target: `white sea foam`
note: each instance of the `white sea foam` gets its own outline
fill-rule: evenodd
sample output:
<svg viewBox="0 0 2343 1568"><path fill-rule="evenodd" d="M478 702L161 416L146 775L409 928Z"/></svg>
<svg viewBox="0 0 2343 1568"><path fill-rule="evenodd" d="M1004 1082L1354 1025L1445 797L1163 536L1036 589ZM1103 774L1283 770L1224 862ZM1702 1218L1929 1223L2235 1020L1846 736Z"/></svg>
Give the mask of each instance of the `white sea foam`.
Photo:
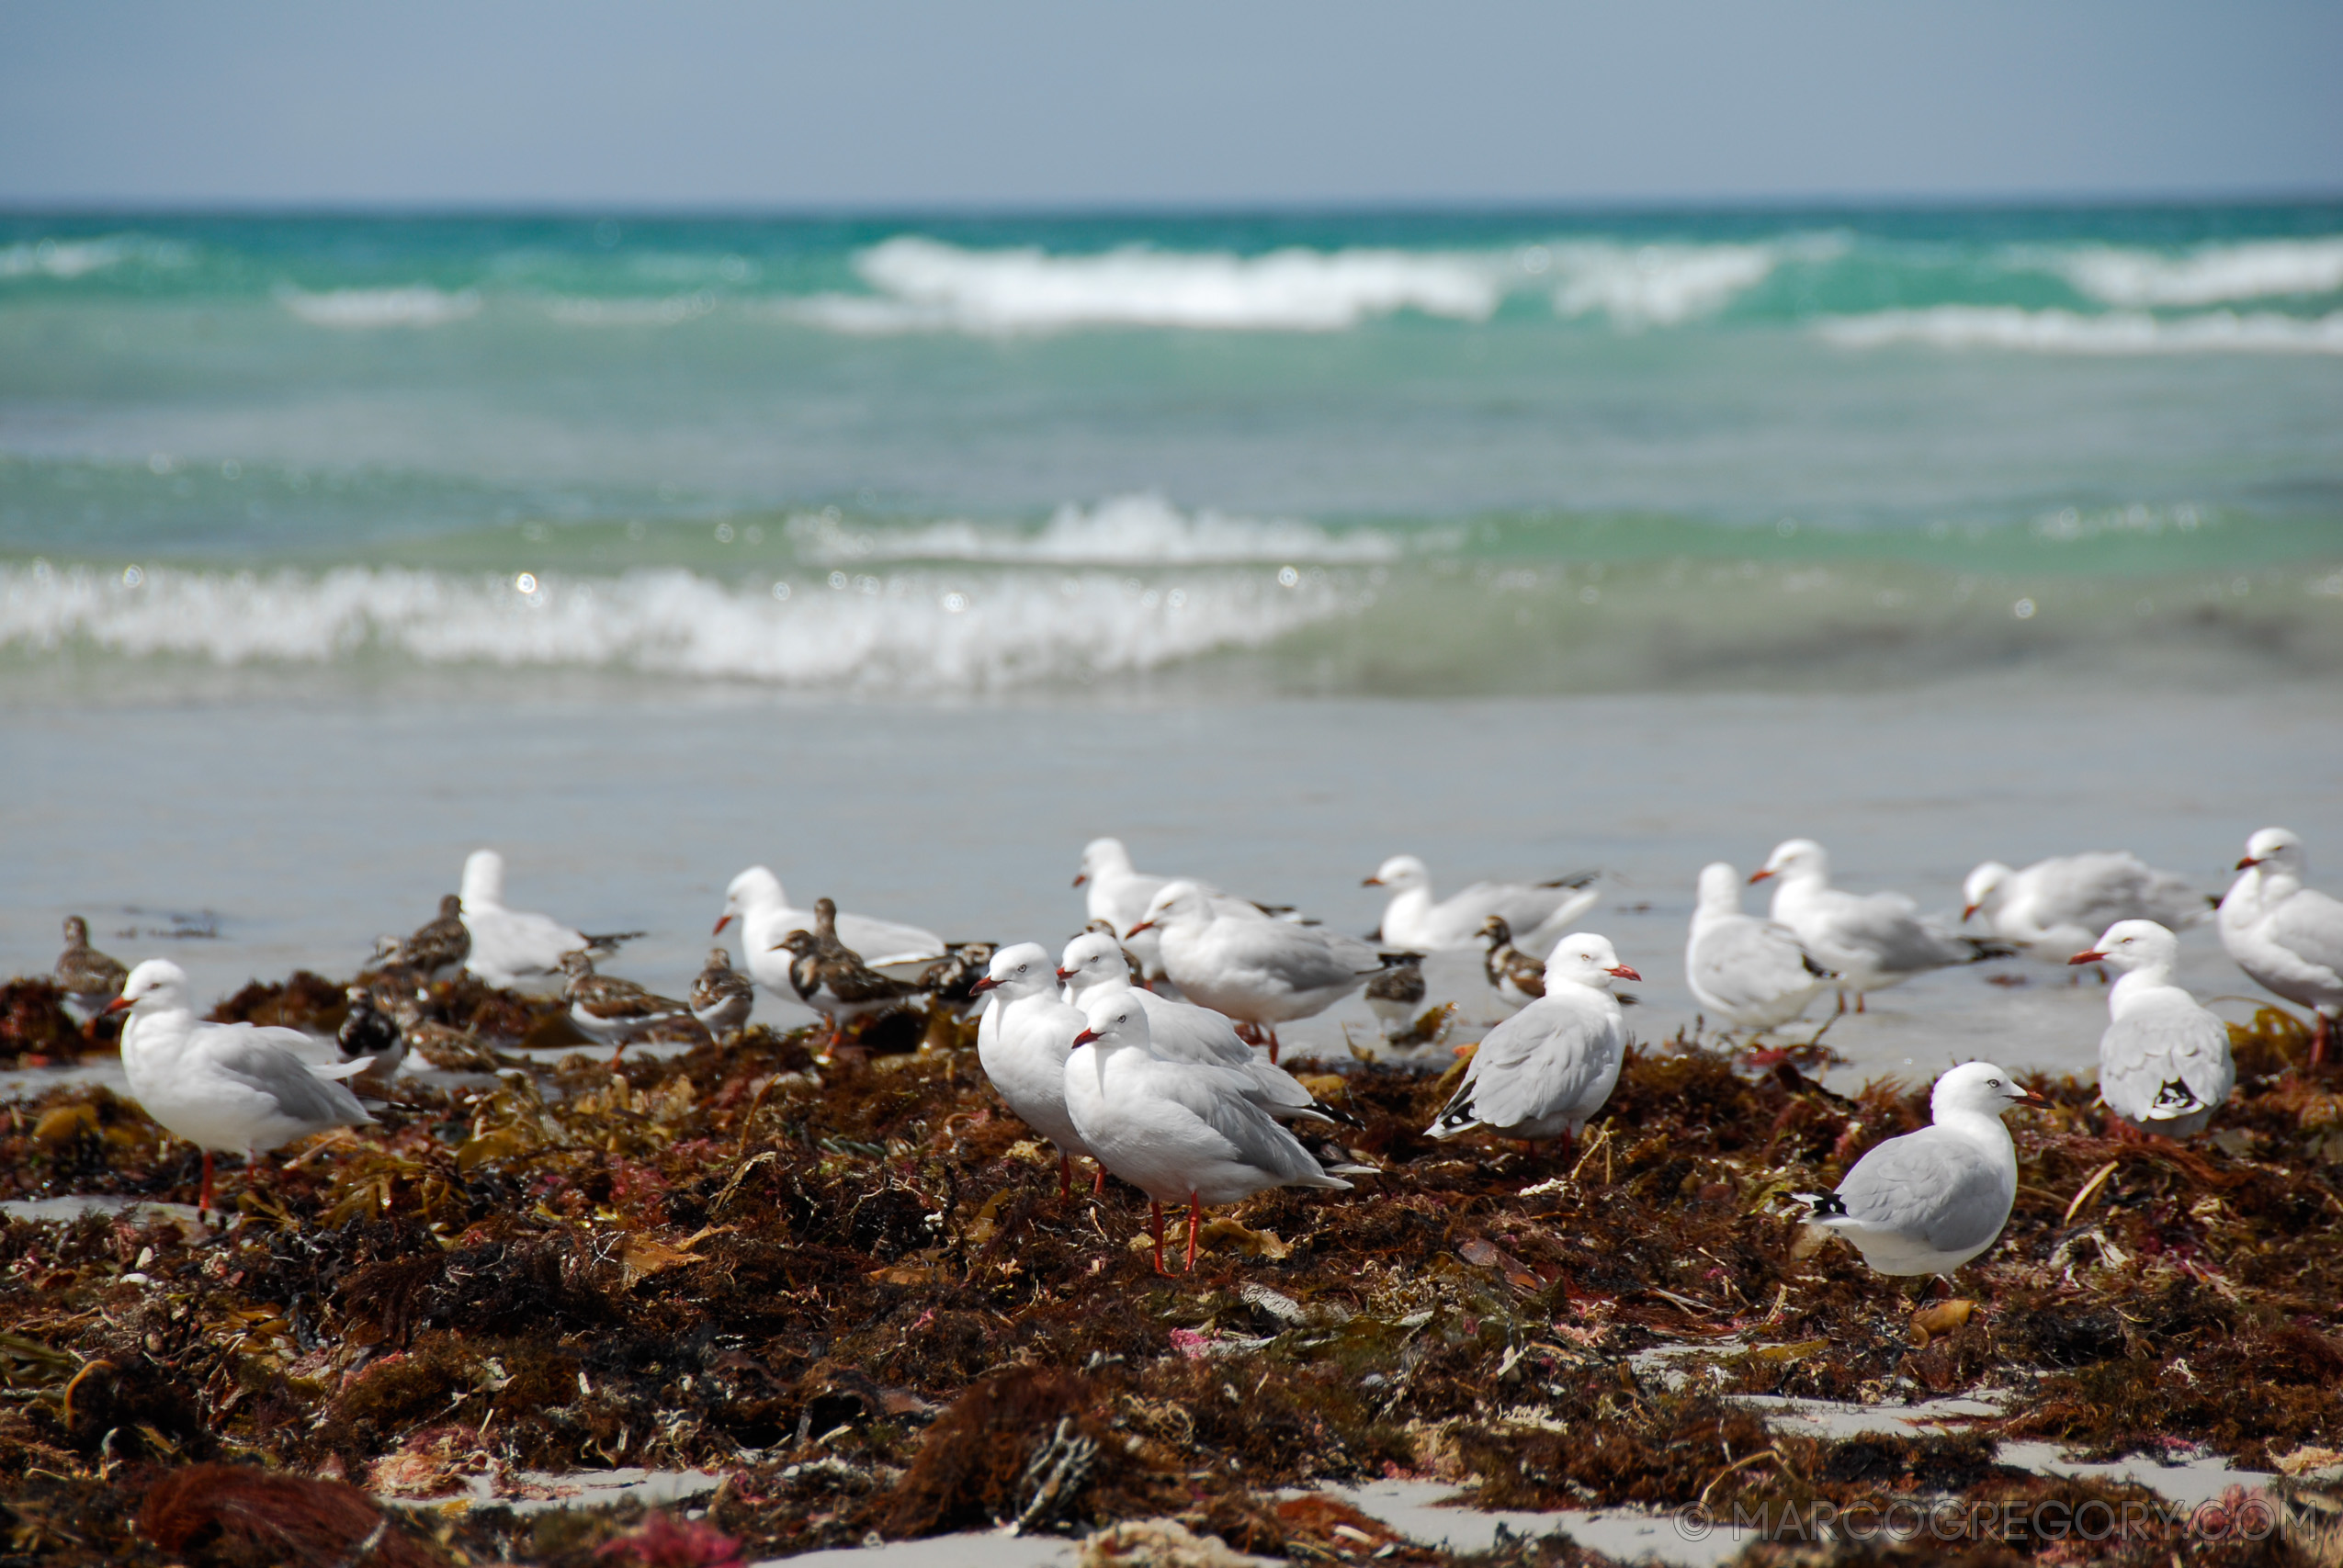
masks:
<svg viewBox="0 0 2343 1568"><path fill-rule="evenodd" d="M2063 310L2027 310L2014 307L1946 306L1823 319L1814 329L1827 340L1846 347L1871 348L1895 344L1919 344L1946 348L1985 347L2046 353L2113 355L2193 353L2343 354L2343 311L2307 319L2271 312L2239 313L2224 310L2164 319L2136 310L2089 314Z"/></svg>
<svg viewBox="0 0 2343 1568"><path fill-rule="evenodd" d="M1628 246L1607 243L1565 243L1551 247L1552 265L1559 278L1553 296L1556 311L1568 318L1602 312L1621 326L1673 325L1719 310L1770 276L1782 257L1772 246L1716 244L1705 245L1659 244Z"/></svg>
<svg viewBox="0 0 2343 1568"><path fill-rule="evenodd" d="M801 555L826 562L862 559L984 561L1003 563L1135 566L1256 562L1376 562L1396 559L1402 552L1401 540L1381 530L1362 528L1335 532L1305 521L1235 516L1210 510L1184 514L1160 496L1146 494L1112 498L1090 509L1064 506L1039 531L946 520L910 528L864 528L818 513L793 518L787 534Z"/></svg>
<svg viewBox="0 0 2343 1568"><path fill-rule="evenodd" d="M2179 256L2138 250L2098 247L2071 252L2055 258L2052 265L2081 291L2111 305L2139 308L2202 306L2234 300L2343 292L2343 235L2307 240L2276 240L2203 247Z"/></svg>
<svg viewBox="0 0 2343 1568"><path fill-rule="evenodd" d="M263 660L326 665L380 651L431 664L610 670L866 692L976 692L1043 680L1139 672L1219 649L1258 647L1344 609L1341 592L1319 577L1223 569L1176 582L1149 585L1114 572L911 571L808 576L783 601L767 582L723 583L675 568L600 578L515 578L381 567L264 574L146 569L138 577L38 565L0 568L0 648L42 654L82 644L121 656L192 658L231 666Z"/></svg>
<svg viewBox="0 0 2343 1568"><path fill-rule="evenodd" d="M1362 249L1325 252L1291 248L1252 257L1223 253L1172 253L1135 246L1088 255L1052 255L1036 247L977 251L911 235L885 241L856 256L855 267L876 296L821 295L787 303L790 314L835 330L861 333L953 330L982 333L1013 333L1115 325L1221 330L1325 332L1404 310L1464 321L1486 320L1501 300L1503 263L1492 256Z"/></svg>
<svg viewBox="0 0 2343 1568"><path fill-rule="evenodd" d="M135 258L158 265L184 265L189 258L188 247L175 243L148 240L135 235L115 235L78 240L44 239L0 246L0 279L40 276L68 281L111 268Z"/></svg>
<svg viewBox="0 0 2343 1568"><path fill-rule="evenodd" d="M343 330L436 327L476 315L482 306L480 295L474 290L444 291L423 284L398 288L338 289L320 292L307 292L288 288L277 294L281 303L299 319L312 325Z"/></svg>

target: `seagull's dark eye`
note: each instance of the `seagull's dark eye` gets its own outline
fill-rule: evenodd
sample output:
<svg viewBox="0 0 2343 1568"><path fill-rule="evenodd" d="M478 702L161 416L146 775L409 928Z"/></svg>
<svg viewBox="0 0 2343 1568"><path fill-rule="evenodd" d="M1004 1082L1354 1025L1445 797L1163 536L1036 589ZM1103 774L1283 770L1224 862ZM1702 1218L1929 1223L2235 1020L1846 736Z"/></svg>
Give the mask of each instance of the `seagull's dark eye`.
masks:
<svg viewBox="0 0 2343 1568"><path fill-rule="evenodd" d="M1996 1078L1987 1080L1988 1087L2000 1087L2000 1080Z"/></svg>

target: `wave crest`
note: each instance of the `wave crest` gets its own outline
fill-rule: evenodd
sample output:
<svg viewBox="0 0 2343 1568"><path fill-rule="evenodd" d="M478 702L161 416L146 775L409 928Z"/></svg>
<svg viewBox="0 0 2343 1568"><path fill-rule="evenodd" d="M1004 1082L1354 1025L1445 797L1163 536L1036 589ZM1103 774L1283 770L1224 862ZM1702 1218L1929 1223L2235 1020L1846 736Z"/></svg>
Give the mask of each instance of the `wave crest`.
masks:
<svg viewBox="0 0 2343 1568"><path fill-rule="evenodd" d="M862 529L822 514L798 516L787 525L788 536L802 556L823 562L862 559L953 560L1031 564L1142 566L1280 561L1372 563L1397 559L1404 551L1399 538L1371 527L1333 532L1315 524L1291 519L1255 519L1208 510L1184 514L1159 495L1134 495L1109 499L1090 509L1064 505L1036 533L949 519L911 528Z"/></svg>
<svg viewBox="0 0 2343 1568"><path fill-rule="evenodd" d="M2109 355L2198 353L2343 354L2343 311L2309 319L2268 312L2242 313L2222 310L2179 318L2160 318L2134 310L2091 315L2062 310L2028 310L2014 307L1947 306L1824 319L1814 329L1826 340L1849 348L1871 348L1897 344L1918 344L1944 348L1987 347L2033 352Z"/></svg>
<svg viewBox="0 0 2343 1568"><path fill-rule="evenodd" d="M1553 247L1553 264L1562 278L1554 293L1554 309L1566 318L1602 312L1619 326L1675 325L1718 310L1770 276L1781 258L1771 246L1729 244L1623 246L1602 243Z"/></svg>
<svg viewBox="0 0 2343 1568"><path fill-rule="evenodd" d="M422 285L380 288L345 288L311 293L288 288L277 296L287 310L308 324L340 330L376 330L389 328L431 328L477 315L482 305L480 294L471 288L450 292Z"/></svg>
<svg viewBox="0 0 2343 1568"><path fill-rule="evenodd" d="M2343 292L2343 236L2302 241L2270 241L2207 247L2176 257L2144 251L2102 247L2085 249L2058 258L2055 266L2079 291L2111 305L2134 308L2201 306L2242 299Z"/></svg>

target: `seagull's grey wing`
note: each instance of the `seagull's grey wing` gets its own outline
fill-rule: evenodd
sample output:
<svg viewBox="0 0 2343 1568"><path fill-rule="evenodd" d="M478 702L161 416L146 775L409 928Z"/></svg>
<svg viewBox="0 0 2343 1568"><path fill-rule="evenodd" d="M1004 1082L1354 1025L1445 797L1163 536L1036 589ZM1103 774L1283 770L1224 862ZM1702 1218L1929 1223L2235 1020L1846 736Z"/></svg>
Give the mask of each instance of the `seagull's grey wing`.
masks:
<svg viewBox="0 0 2343 1568"><path fill-rule="evenodd" d="M1834 1191L1850 1219L1864 1226L1916 1238L1939 1252L1958 1252L1987 1243L2006 1221L2012 1196L1986 1156L1973 1143L1931 1126L1880 1144L1864 1155Z"/></svg>
<svg viewBox="0 0 2343 1568"><path fill-rule="evenodd" d="M374 1120L349 1089L313 1070L311 1065L271 1035L300 1037L297 1032L242 1025L203 1031L198 1043L213 1066L223 1074L274 1100L288 1118L326 1125L365 1123ZM353 1074L366 1069L370 1061L336 1065Z"/></svg>
<svg viewBox="0 0 2343 1568"><path fill-rule="evenodd" d="M1441 903L1443 915L1453 911L1469 931L1476 931L1489 915L1501 916L1518 936L1524 936L1545 924L1558 908L1586 900L1580 886L1542 886L1506 883L1479 882L1469 886Z"/></svg>
<svg viewBox="0 0 2343 1568"><path fill-rule="evenodd" d="M904 924L852 914L841 914L837 919L839 942L858 954L865 964L872 967L943 956L946 946L936 933Z"/></svg>
<svg viewBox="0 0 2343 1568"><path fill-rule="evenodd" d="M2177 931L2206 921L2212 915L2212 907L2191 879L2179 874L2145 867L2137 896L2142 915Z"/></svg>
<svg viewBox="0 0 2343 1568"><path fill-rule="evenodd" d="M1976 947L1927 925L1919 918L1910 900L1899 895L1883 894L1865 897L1849 896L1831 911L1831 931L1835 941L1870 953L1880 971L1892 974L1915 973L1968 961L1976 955Z"/></svg>
<svg viewBox="0 0 2343 1568"><path fill-rule="evenodd" d="M1615 1065L1620 1055L1619 1032L1599 1005L1583 1005L1572 998L1549 995L1497 1025L1480 1043L1462 1085L1441 1118L1443 1122L1459 1111L1488 1126L1501 1128L1534 1122L1581 1103Z"/></svg>
<svg viewBox="0 0 2343 1568"><path fill-rule="evenodd" d="M1702 931L1692 945L1693 978L1713 995L1735 1006L1771 1002L1788 993L1814 987L1822 976L1809 964L1803 945L1791 929L1772 921L1744 917L1718 921Z"/></svg>
<svg viewBox="0 0 2343 1568"><path fill-rule="evenodd" d="M1349 1183L1326 1175L1319 1161L1277 1121L1230 1088L1218 1070L1200 1071L1160 1071L1154 1087L1160 1094L1193 1113L1228 1145L1228 1158L1273 1174L1285 1183L1329 1187L1349 1187Z"/></svg>
<svg viewBox="0 0 2343 1568"><path fill-rule="evenodd" d="M2343 982L2343 903L2317 890L2304 889L2283 901L2267 927L2264 935L2307 963L2326 968L2336 982Z"/></svg>
<svg viewBox="0 0 2343 1568"><path fill-rule="evenodd" d="M2144 1125L2181 1118L2224 1103L2235 1080L2225 1023L2198 1007L2145 1009L2113 1021L2102 1036L2100 1051L2100 1092L2108 1106L2134 1122Z"/></svg>
<svg viewBox="0 0 2343 1568"><path fill-rule="evenodd" d="M1149 1024L1151 1050L1167 1060L1204 1063L1248 1068L1255 1063L1255 1054L1236 1032L1233 1021L1211 1010L1172 1000L1149 992L1136 992L1141 998Z"/></svg>
<svg viewBox="0 0 2343 1568"><path fill-rule="evenodd" d="M1222 956L1238 966L1257 970L1300 992L1353 984L1380 967L1370 947L1353 939L1340 939L1366 957L1364 965L1346 960L1316 928L1306 928L1277 921L1217 920L1214 934Z"/></svg>

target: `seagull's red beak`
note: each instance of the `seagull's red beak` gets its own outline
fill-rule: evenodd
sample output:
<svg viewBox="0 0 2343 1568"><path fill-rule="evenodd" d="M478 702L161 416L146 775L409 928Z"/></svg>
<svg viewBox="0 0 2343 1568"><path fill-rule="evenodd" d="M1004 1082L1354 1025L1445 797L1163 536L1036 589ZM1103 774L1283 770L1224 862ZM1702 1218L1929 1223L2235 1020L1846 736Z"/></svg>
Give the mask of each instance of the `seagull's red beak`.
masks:
<svg viewBox="0 0 2343 1568"><path fill-rule="evenodd" d="M976 995L997 987L1001 982L989 976L978 979L971 987L971 993Z"/></svg>
<svg viewBox="0 0 2343 1568"><path fill-rule="evenodd" d="M1071 1043L1076 1046L1097 1041L1101 1037L1093 1031L1086 1028L1075 1036Z"/></svg>
<svg viewBox="0 0 2343 1568"><path fill-rule="evenodd" d="M128 997L118 996L108 1003L102 1010L102 1015L110 1015L127 1010L134 1005L133 1000Z"/></svg>
<svg viewBox="0 0 2343 1568"><path fill-rule="evenodd" d="M2073 955L2066 961L2070 966L2085 964L2102 961L2108 956L2102 950L2092 949Z"/></svg>
<svg viewBox="0 0 2343 1568"><path fill-rule="evenodd" d="M711 935L722 933L732 919L731 914L728 913L719 918L715 923Z"/></svg>
<svg viewBox="0 0 2343 1568"><path fill-rule="evenodd" d="M2030 1089L2021 1089L2018 1098L2019 1102L2037 1106L2045 1106L2050 1102L2042 1095Z"/></svg>
<svg viewBox="0 0 2343 1568"><path fill-rule="evenodd" d="M2240 871L2255 867L2263 863L2259 859L2249 854L2236 861L2235 869Z"/></svg>
<svg viewBox="0 0 2343 1568"><path fill-rule="evenodd" d="M1973 903L1964 906L1961 918L1964 923L1974 916L1980 906Z"/></svg>
<svg viewBox="0 0 2343 1568"><path fill-rule="evenodd" d="M1605 972L1618 978L1639 981L1643 978L1637 971L1627 965L1621 964L1611 967Z"/></svg>
<svg viewBox="0 0 2343 1568"><path fill-rule="evenodd" d="M1144 920L1130 928L1124 934L1126 939L1154 928L1154 922L1148 920Z"/></svg>
<svg viewBox="0 0 2343 1568"><path fill-rule="evenodd" d="M1747 882L1751 885L1769 879L1775 874L1772 870L1766 868L1760 868L1751 874Z"/></svg>
<svg viewBox="0 0 2343 1568"><path fill-rule="evenodd" d="M1379 886L1385 885L1380 877L1372 875L1364 879L1361 885L1363 886Z"/></svg>
<svg viewBox="0 0 2343 1568"><path fill-rule="evenodd" d="M1078 888L1085 885L1088 879L1086 873L1079 874L1073 878L1071 886Z"/></svg>
<svg viewBox="0 0 2343 1568"><path fill-rule="evenodd" d="M1070 979L1073 972L1064 968L1058 968L1054 971L1056 978L1061 983Z"/></svg>

